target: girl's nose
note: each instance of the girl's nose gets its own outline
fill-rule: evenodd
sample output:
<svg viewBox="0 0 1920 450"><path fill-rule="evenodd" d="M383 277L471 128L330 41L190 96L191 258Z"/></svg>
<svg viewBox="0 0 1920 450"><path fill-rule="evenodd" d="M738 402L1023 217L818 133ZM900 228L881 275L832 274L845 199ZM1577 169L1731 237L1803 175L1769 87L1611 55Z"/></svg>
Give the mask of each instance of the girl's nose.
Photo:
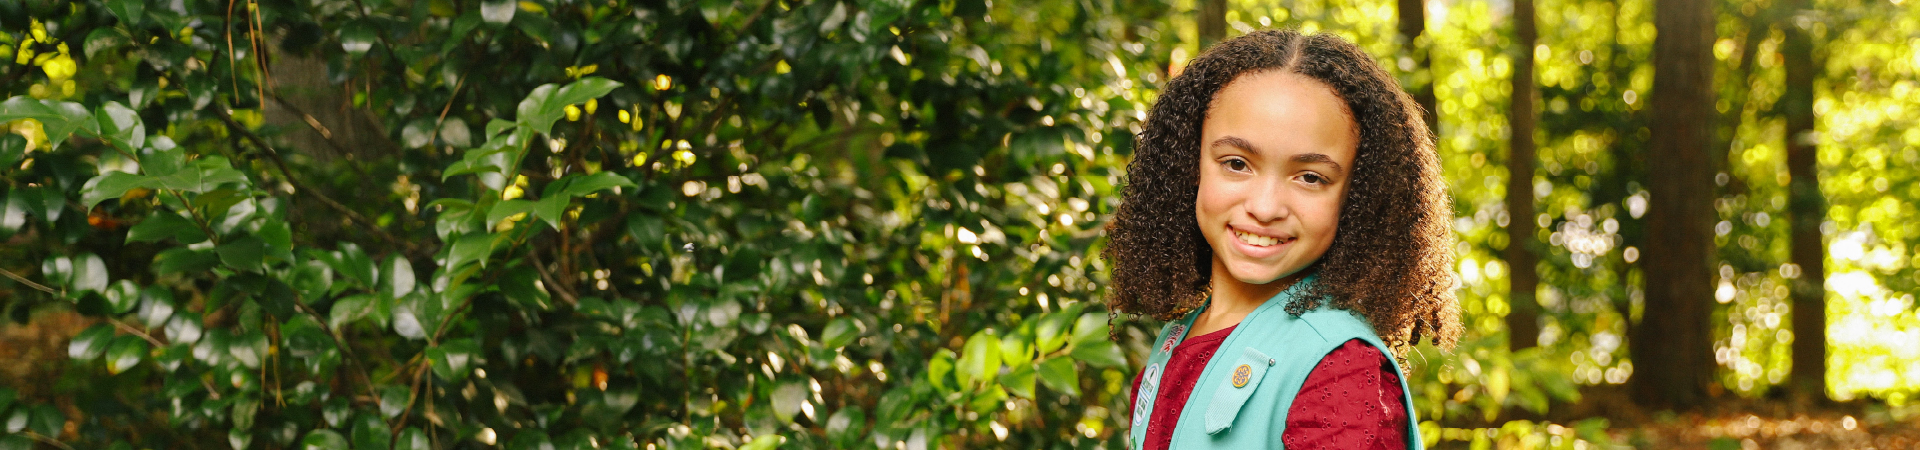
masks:
<svg viewBox="0 0 1920 450"><path fill-rule="evenodd" d="M1271 222L1280 220L1291 214L1288 205L1289 196L1285 189L1284 180L1275 179L1262 183L1257 183L1250 187L1254 188L1246 198L1244 208L1251 218L1261 223Z"/></svg>

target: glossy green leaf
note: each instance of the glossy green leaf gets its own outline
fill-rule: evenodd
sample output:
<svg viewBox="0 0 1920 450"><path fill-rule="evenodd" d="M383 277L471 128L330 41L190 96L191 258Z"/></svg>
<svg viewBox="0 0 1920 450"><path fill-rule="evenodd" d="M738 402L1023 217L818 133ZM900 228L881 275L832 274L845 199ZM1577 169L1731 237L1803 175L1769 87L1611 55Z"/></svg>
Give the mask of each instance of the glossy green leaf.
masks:
<svg viewBox="0 0 1920 450"><path fill-rule="evenodd" d="M60 436L68 420L67 415L54 406L46 404L40 404L32 407L32 416L29 427L33 431L44 436ZM19 409L25 409L23 404Z"/></svg>
<svg viewBox="0 0 1920 450"><path fill-rule="evenodd" d="M163 326L173 317L175 300L173 292L161 286L149 286L141 290L138 315L140 321L150 328L159 328ZM170 331L168 334L178 340L190 342L192 339L176 336Z"/></svg>
<svg viewBox="0 0 1920 450"><path fill-rule="evenodd" d="M808 402L807 389L802 383L789 381L778 384L773 390L771 400L774 412L783 422L792 421L795 415L801 412L804 403Z"/></svg>
<svg viewBox="0 0 1920 450"><path fill-rule="evenodd" d="M821 342L824 347L832 349L838 349L851 343L860 335L863 325L849 317L841 317L829 322L823 332Z"/></svg>
<svg viewBox="0 0 1920 450"><path fill-rule="evenodd" d="M950 377L954 372L957 356L951 349L940 349L928 362L926 375L928 383L938 390L950 390L958 387L949 385Z"/></svg>
<svg viewBox="0 0 1920 450"><path fill-rule="evenodd" d="M461 237L451 246L444 266L449 268L458 267L469 262L479 261L484 268L486 263L485 258L491 254L498 239L503 236L482 233L473 233Z"/></svg>
<svg viewBox="0 0 1920 450"><path fill-rule="evenodd" d="M496 25L505 24L512 20L518 8L517 3L512 0L483 0L480 4L480 13L482 18L486 23Z"/></svg>
<svg viewBox="0 0 1920 450"><path fill-rule="evenodd" d="M260 400L253 398L239 398L232 405L232 409L229 417L236 429L245 430L254 428L254 420L260 408Z"/></svg>
<svg viewBox="0 0 1920 450"><path fill-rule="evenodd" d="M1066 358L1054 358L1043 361L1038 365L1037 374L1039 379L1048 387L1054 391L1075 397L1080 396L1078 370L1072 359Z"/></svg>
<svg viewBox="0 0 1920 450"><path fill-rule="evenodd" d="M479 363L480 347L470 339L454 339L443 342L436 346L427 348L426 352L432 363L432 368L435 374L444 380L453 383L458 383L471 374L474 364Z"/></svg>
<svg viewBox="0 0 1920 450"><path fill-rule="evenodd" d="M545 194L549 196L577 197L592 193L617 187L631 188L638 186L626 177L610 172L603 171L585 175L569 176L554 184L549 185L548 191L557 191Z"/></svg>
<svg viewBox="0 0 1920 450"><path fill-rule="evenodd" d="M47 223L53 223L58 221L66 210L65 199L62 193L45 186L26 185L12 187L8 197L9 202L16 202L26 213L34 216Z"/></svg>
<svg viewBox="0 0 1920 450"><path fill-rule="evenodd" d="M1034 392L1036 381L1036 367L1032 364L1021 364L1012 368L1008 373L1000 377L999 384L1004 387L1010 394L1025 398L1034 398Z"/></svg>
<svg viewBox="0 0 1920 450"><path fill-rule="evenodd" d="M149 344L141 338L129 335L117 336L104 353L106 367L109 373L118 374L134 367L144 360L149 350Z"/></svg>
<svg viewBox="0 0 1920 450"><path fill-rule="evenodd" d="M1107 340L1109 329L1107 323L1107 318L1103 313L1083 313L1076 319L1072 332L1071 343L1077 346L1083 343Z"/></svg>
<svg viewBox="0 0 1920 450"><path fill-rule="evenodd" d="M156 255L152 268L154 273L158 275L164 275L180 273L193 273L202 272L216 266L220 261L219 257L211 249L205 250L197 250L181 247L167 249Z"/></svg>
<svg viewBox="0 0 1920 450"><path fill-rule="evenodd" d="M101 292L109 308L107 312L116 315L129 313L139 306L142 300L142 294L138 285L130 280L123 279L113 283Z"/></svg>
<svg viewBox="0 0 1920 450"><path fill-rule="evenodd" d="M89 253L83 253L72 257L71 262L70 295L76 295L80 292L104 292L109 285L110 279L104 260L95 254Z"/></svg>
<svg viewBox="0 0 1920 450"><path fill-rule="evenodd" d="M414 273L412 263L403 256L396 254L388 259L381 267L380 283L384 293L390 297L399 298L414 291L417 280Z"/></svg>
<svg viewBox="0 0 1920 450"><path fill-rule="evenodd" d="M487 224L496 224L506 219L515 215L532 212L535 205L533 201L517 199L510 199L501 201L493 206L489 211L487 215Z"/></svg>
<svg viewBox="0 0 1920 450"><path fill-rule="evenodd" d="M742 450L771 450L776 449L787 441L786 436L775 435L760 435L738 449Z"/></svg>
<svg viewBox="0 0 1920 450"><path fill-rule="evenodd" d="M0 237L11 236L27 223L28 212L23 199L10 195L0 201ZM1 135L0 140L5 138Z"/></svg>
<svg viewBox="0 0 1920 450"><path fill-rule="evenodd" d="M566 219L565 211L569 203L570 198L562 196L552 196L535 201L532 209L535 215L556 230L561 229L561 222Z"/></svg>
<svg viewBox="0 0 1920 450"><path fill-rule="evenodd" d="M395 332L400 336L412 339L422 339L426 338L427 329L422 317L412 309L399 306L396 306L392 314L392 325Z"/></svg>
<svg viewBox="0 0 1920 450"><path fill-rule="evenodd" d="M127 242L157 242L171 237L181 244L194 244L206 241L208 238L204 231L191 221L171 211L157 211L129 229L127 236Z"/></svg>
<svg viewBox="0 0 1920 450"><path fill-rule="evenodd" d="M99 107L95 115L97 119L101 137L124 151L135 152L145 146L146 134L145 126L135 111L117 102L110 101Z"/></svg>
<svg viewBox="0 0 1920 450"><path fill-rule="evenodd" d="M1126 361L1118 346L1110 341L1099 340L1099 341L1084 342L1075 344L1070 354L1074 359L1086 362L1096 367L1109 368L1122 367L1126 365Z"/></svg>
<svg viewBox="0 0 1920 450"><path fill-rule="evenodd" d="M538 134L548 134L554 122L563 116L565 107L601 97L619 87L621 83L598 77L587 77L557 88L552 85L544 85L537 88L517 106L518 124Z"/></svg>
<svg viewBox="0 0 1920 450"><path fill-rule="evenodd" d="M81 192L82 199L81 204L90 207L106 200L121 198L128 191L137 188L148 188L158 186L157 181L150 177L122 172L109 172L86 182Z"/></svg>
<svg viewBox="0 0 1920 450"><path fill-rule="evenodd" d="M407 450L427 450L431 449L430 442L424 432L418 428L413 427L409 427L401 431L394 445L394 449Z"/></svg>
<svg viewBox="0 0 1920 450"><path fill-rule="evenodd" d="M111 325L102 323L91 326L73 337L68 346L68 355L69 359L81 361L93 360L103 355L115 336L115 331Z"/></svg>
<svg viewBox="0 0 1920 450"><path fill-rule="evenodd" d="M301 450L344 450L350 448L347 439L336 431L325 429L320 429L309 432L301 441Z"/></svg>
<svg viewBox="0 0 1920 450"><path fill-rule="evenodd" d="M363 294L344 297L334 302L330 311L328 323L333 328L338 329L363 319L376 318L376 325L384 327L384 321L377 320L391 313L385 312L378 297Z"/></svg>
<svg viewBox="0 0 1920 450"><path fill-rule="evenodd" d="M1068 342L1069 334L1069 326L1074 322L1074 316L1063 313L1051 313L1043 315L1036 323L1034 328L1036 347L1036 351L1042 354L1047 354L1059 349Z"/></svg>
<svg viewBox="0 0 1920 450"><path fill-rule="evenodd" d="M536 268L529 266L519 266L506 270L500 282L499 289L508 300L518 306L533 311L544 311L551 308L551 296L545 287L541 284Z"/></svg>
<svg viewBox="0 0 1920 450"><path fill-rule="evenodd" d="M407 410L411 398L412 392L406 385L390 384L380 388L378 400L378 406L382 416L389 418L396 417Z"/></svg>
<svg viewBox="0 0 1920 450"><path fill-rule="evenodd" d="M409 122L402 130L402 143L408 148L424 148L432 144L436 133L434 119L430 117L422 117Z"/></svg>
<svg viewBox="0 0 1920 450"><path fill-rule="evenodd" d="M82 105L78 103L49 100L38 100L24 96L17 96L0 103L0 124L21 119L33 119L41 123L46 136L48 145L55 150L71 135L77 131L84 131L92 135L97 135L99 130L90 112Z"/></svg>
<svg viewBox="0 0 1920 450"><path fill-rule="evenodd" d="M216 156L207 156L193 161L171 173L155 173L159 170L150 172L153 185L160 188L197 193L210 191L225 183L246 183L245 175L232 167L227 158Z"/></svg>
<svg viewBox="0 0 1920 450"><path fill-rule="evenodd" d="M977 384L991 384L1001 368L999 339L985 331L975 333L966 341L964 349L956 365L955 372L961 386L973 386Z"/></svg>
<svg viewBox="0 0 1920 450"><path fill-rule="evenodd" d="M146 0L112 0L107 3L108 9L124 24L132 26L141 24L144 18Z"/></svg>
<svg viewBox="0 0 1920 450"><path fill-rule="evenodd" d="M263 260L267 249L265 242L255 236L245 236L219 245L215 250L224 265L233 269L247 271L261 270Z"/></svg>
<svg viewBox="0 0 1920 450"><path fill-rule="evenodd" d="M0 172L3 172L17 165L21 160L25 154L27 140L21 135L9 133L0 135Z"/></svg>

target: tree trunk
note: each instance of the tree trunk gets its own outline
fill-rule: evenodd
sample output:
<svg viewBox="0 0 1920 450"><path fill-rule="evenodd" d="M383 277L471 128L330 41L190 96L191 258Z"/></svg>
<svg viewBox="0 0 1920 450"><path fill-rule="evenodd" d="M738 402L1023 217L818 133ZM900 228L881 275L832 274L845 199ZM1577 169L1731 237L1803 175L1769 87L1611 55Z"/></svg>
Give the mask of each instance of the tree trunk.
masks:
<svg viewBox="0 0 1920 450"><path fill-rule="evenodd" d="M1710 317L1714 303L1712 286L1714 165L1712 154L1714 105L1713 72L1715 63L1711 51L1715 21L1711 2L1696 0L1657 0L1654 13L1657 35L1652 56L1655 70L1650 106L1649 204L1645 313L1629 342L1636 369L1630 389L1636 402L1649 407L1689 409L1703 405L1716 366L1712 352Z"/></svg>
<svg viewBox="0 0 1920 450"><path fill-rule="evenodd" d="M1227 25L1225 17L1227 9L1227 0L1201 0L1198 22L1198 35L1202 51L1225 38Z"/></svg>
<svg viewBox="0 0 1920 450"><path fill-rule="evenodd" d="M1819 188L1814 108L1814 71L1813 42L1807 31L1789 19L1780 24L1786 38L1782 48L1786 73L1785 89L1780 101L1785 116L1787 161L1790 178L1791 262L1800 268L1799 276L1791 281L1793 342L1790 389L1797 395L1812 399L1824 399L1826 394L1826 315L1824 299L1824 249L1820 227L1824 220L1825 200ZM1806 8L1807 1L1795 2L1795 9Z"/></svg>
<svg viewBox="0 0 1920 450"><path fill-rule="evenodd" d="M1532 180L1535 168L1536 150L1533 138L1536 122L1534 67L1534 49L1537 39L1533 0L1515 0L1513 13L1516 41L1511 87L1510 120L1510 150L1507 162L1509 174L1506 203L1509 218L1507 226L1508 242L1505 253L1509 271L1511 309L1506 317L1510 349L1515 351L1538 346L1540 305L1536 297L1538 282L1536 267L1538 259L1533 248L1536 242L1535 201Z"/></svg>
<svg viewBox="0 0 1920 450"><path fill-rule="evenodd" d="M1402 62L1400 69L1412 71L1413 82L1406 87L1424 112L1423 117L1429 129L1438 132L1436 100L1428 48L1420 39L1425 29L1424 0L1397 0L1398 10L1398 28L1403 48L1403 58L1411 58L1411 67Z"/></svg>

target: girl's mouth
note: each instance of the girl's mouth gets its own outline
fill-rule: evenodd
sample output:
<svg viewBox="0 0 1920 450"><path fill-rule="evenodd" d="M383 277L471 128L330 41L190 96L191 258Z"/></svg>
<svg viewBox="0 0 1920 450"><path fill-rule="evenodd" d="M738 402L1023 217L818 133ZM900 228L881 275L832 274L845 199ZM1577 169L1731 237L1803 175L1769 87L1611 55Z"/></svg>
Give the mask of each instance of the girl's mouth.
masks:
<svg viewBox="0 0 1920 450"><path fill-rule="evenodd" d="M1243 243L1257 247L1268 247L1279 244L1291 242L1293 238L1279 238L1260 235L1237 230L1233 230L1234 235Z"/></svg>

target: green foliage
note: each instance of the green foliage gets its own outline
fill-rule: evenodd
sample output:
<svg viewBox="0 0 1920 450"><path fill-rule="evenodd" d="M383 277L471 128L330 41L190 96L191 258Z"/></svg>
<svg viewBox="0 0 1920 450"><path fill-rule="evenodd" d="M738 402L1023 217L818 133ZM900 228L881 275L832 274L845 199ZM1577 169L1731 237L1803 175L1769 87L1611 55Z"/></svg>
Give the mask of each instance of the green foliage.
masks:
<svg viewBox="0 0 1920 450"><path fill-rule="evenodd" d="M74 418L39 403L0 407L35 427L5 430L86 447L173 447L214 442L274 448L444 448L476 443L521 448L604 446L845 448L944 445L1097 446L1119 435L1110 424L1125 404L1130 350L1108 340L1108 316L1097 309L1097 218L1111 211L1119 168L1162 69L1165 37L1151 26L1170 6L1137 1L1031 5L974 1L776 2L387 2L247 3L234 15L225 3L96 1L6 15L7 72L0 144L6 270L26 281L0 299L15 320L70 311L92 320L70 343L58 391L85 400ZM297 99L306 90L343 92L340 107L363 112L367 122L335 121ZM1149 329L1122 321L1122 334L1137 343Z"/></svg>
<svg viewBox="0 0 1920 450"><path fill-rule="evenodd" d="M1195 54L1191 2L783 1L175 2L0 2L0 271L0 304L15 324L82 315L46 390L0 390L0 449L56 440L80 448L169 448L209 443L276 448L582 447L887 448L962 447L1077 448L1118 445L1134 370L1155 325L1103 312L1100 226L1113 209L1133 135L1167 70ZM1402 74L1408 86L1430 84L1438 98L1440 147L1455 196L1466 338L1454 353L1418 348L1408 373L1429 443L1548 445L1606 442L1605 420L1558 424L1500 420L1515 408L1543 414L1595 385L1623 383L1634 369L1622 341L1639 312L1638 247L1644 238L1645 99L1650 85L1651 2L1541 1L1541 48L1512 49L1499 4L1461 1L1436 10L1421 44L1432 50L1432 77ZM1828 47L1820 96L1822 192L1830 197L1836 396L1876 395L1904 402L1913 347L1886 339L1912 332L1917 233L1912 204L1916 132L1909 131L1916 15L1886 4L1853 10L1822 4L1800 22ZM1723 382L1735 392L1759 393L1786 373L1786 213L1773 34L1751 34L1778 12L1772 2L1723 2L1719 72L1736 74L1741 54L1762 53L1744 82L1720 82L1731 124L1721 218ZM1268 25L1338 32L1403 72L1390 2L1232 1L1228 21L1235 34ZM1516 51L1535 51L1541 93L1539 218L1507 217L1503 201L1508 61ZM1498 258L1507 245L1539 246L1544 345L1517 353L1505 349L1506 267ZM1502 228L1515 219L1541 224L1537 243L1509 243Z"/></svg>

